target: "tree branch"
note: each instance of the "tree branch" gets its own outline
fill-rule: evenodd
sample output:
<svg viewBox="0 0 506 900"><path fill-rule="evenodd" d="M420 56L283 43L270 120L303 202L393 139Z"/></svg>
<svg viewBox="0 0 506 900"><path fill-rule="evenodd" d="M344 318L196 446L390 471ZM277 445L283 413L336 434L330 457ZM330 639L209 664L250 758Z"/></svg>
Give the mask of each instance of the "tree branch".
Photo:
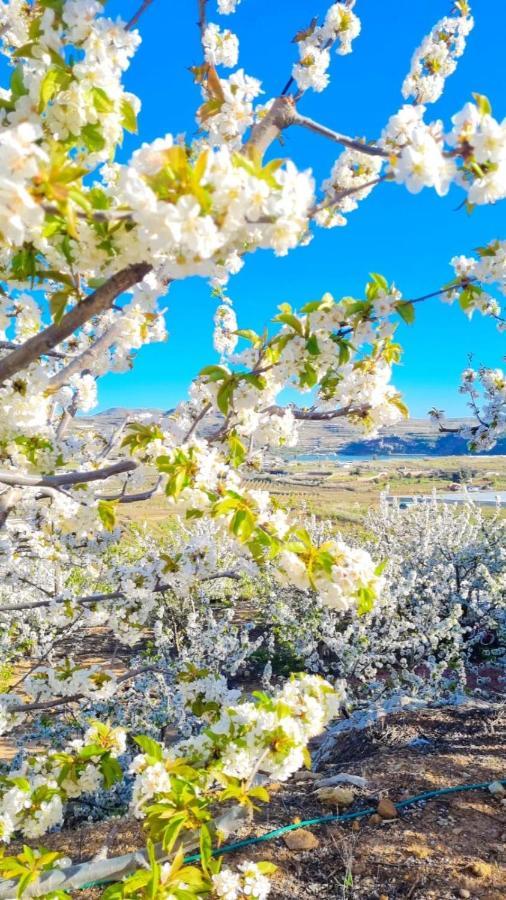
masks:
<svg viewBox="0 0 506 900"><path fill-rule="evenodd" d="M79 303L64 316L59 324L53 324L26 341L0 361L0 383L25 368L32 362L52 350L93 317L111 307L116 298L142 280L152 267L146 263L139 263L130 266L113 275L108 281Z"/></svg>
<svg viewBox="0 0 506 900"><path fill-rule="evenodd" d="M77 693L64 697L55 698L50 700L19 705L10 707L9 711L13 713L23 713L35 711L45 710L75 702L84 698L92 701L94 697L81 693ZM147 666L134 670L130 671L117 678L118 685L134 678L139 675L151 672L156 671L157 667L153 666Z"/></svg>
<svg viewBox="0 0 506 900"><path fill-rule="evenodd" d="M108 593L98 593L78 598L58 597L52 597L49 599L9 605L10 606L0 607L0 615L36 609L43 608L56 604L60 605L69 602L73 602L84 605L92 604L103 602L110 602L117 599L126 599L126 594L119 590ZM242 578L241 574L230 570L227 570L207 576L200 579L201 582L213 581L221 579L228 579L238 581ZM163 593L171 589L171 585L164 583L156 585L153 589L153 594ZM46 595L49 594L45 589L35 584L31 585ZM26 579L20 577L19 580L24 583L28 583Z"/></svg>
<svg viewBox="0 0 506 900"><path fill-rule="evenodd" d="M330 208L336 205L344 199L370 187L373 187L389 178L388 174L376 178L368 182L344 190L338 191L333 195L320 203L315 205L310 212L310 217L314 217L315 214L322 210Z"/></svg>
<svg viewBox="0 0 506 900"><path fill-rule="evenodd" d="M32 476L19 473L0 471L0 483L19 486L56 488L60 486L104 480L112 476L135 470L138 464L132 460L123 460L103 468L82 472L74 471L52 476Z"/></svg>
<svg viewBox="0 0 506 900"><path fill-rule="evenodd" d="M203 43L204 35L207 23L206 10L207 0L198 0L198 4L199 16L197 24L200 32L201 39L202 45Z"/></svg>
<svg viewBox="0 0 506 900"><path fill-rule="evenodd" d="M246 151L253 155L258 155L261 159L269 147L280 135L282 131L296 122L297 115L294 98L290 96L280 96L274 102L267 114L253 127L251 135L245 146Z"/></svg>
<svg viewBox="0 0 506 900"><path fill-rule="evenodd" d="M288 409L292 412L295 419L303 421L328 421L333 419L352 415L360 417L364 417L368 412L370 407L366 406L354 408L350 405L346 407L330 410L319 410L312 408L306 410L291 406L287 407L277 406L272 406L264 411L273 415L283 415Z"/></svg>
<svg viewBox="0 0 506 900"><path fill-rule="evenodd" d="M301 126L315 133L323 136L350 149L356 150L364 154L388 159L390 154L382 148L375 144L368 144L362 141L348 137L317 122L308 117L299 115L296 111L292 124Z"/></svg>
<svg viewBox="0 0 506 900"><path fill-rule="evenodd" d="M153 1L154 0L143 0L142 4L135 14L129 21L126 26L126 31L132 30L137 23L140 18Z"/></svg>

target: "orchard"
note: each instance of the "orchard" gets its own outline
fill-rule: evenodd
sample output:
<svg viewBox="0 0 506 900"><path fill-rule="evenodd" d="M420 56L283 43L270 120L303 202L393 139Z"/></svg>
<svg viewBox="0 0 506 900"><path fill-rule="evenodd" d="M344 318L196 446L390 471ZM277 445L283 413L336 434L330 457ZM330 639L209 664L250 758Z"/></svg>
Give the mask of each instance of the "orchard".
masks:
<svg viewBox="0 0 506 900"><path fill-rule="evenodd" d="M249 480L267 452L296 445L301 422L343 419L371 435L409 414L392 374L403 353L395 332L400 321L415 326L418 304L455 303L468 316L483 314L502 333L506 328L500 301L506 290L506 242L499 238L451 259L447 284L428 284L425 296L408 297L378 272L367 277L361 297L309 297L300 310L282 302L261 334L238 317L228 291L253 252L285 256L326 229L340 229L380 183L396 182L409 194L431 190L436 206L455 184L468 210L506 199L506 123L495 116L491 100L470 90L448 123L431 118L431 108L455 70L474 26L468 0L434 4L444 14L414 52L398 108L378 135L357 138L334 131L332 110L322 124L304 115L304 97L326 89L332 72L360 39L360 2L333 3L295 36L292 73L279 72L283 92L267 99L258 80L241 68L233 15L240 0L194 0L201 43L201 63L191 68L197 95L195 138L167 134L138 145L127 163L115 159L125 132L137 134L141 103L121 83L152 7L146 0L129 21L111 20L99 0L5 0L0 5L0 43L11 78L0 91L0 642L3 664L0 733L20 751L0 776L0 896L72 897L93 880L102 882L102 898L266 898L271 864L224 862L212 852L269 800L269 785L312 763L308 745L349 704L366 706L385 687L378 674L388 667L392 690L434 699L463 687L485 632L493 635L496 659L504 655L506 566L504 520L433 507L402 514L383 508L372 521L369 544L348 543L328 525L286 510ZM179 282L196 275L206 280L216 300L213 328L217 355L190 383L188 397L162 422L125 420L109 433L78 426L97 403L101 376L128 371L145 345L166 340L166 294L177 304ZM129 814L143 821L146 845L136 853L77 864L43 846L47 831ZM464 431L471 451L489 450L506 430L506 374L479 365L464 370L461 389L468 397L475 421ZM322 184L285 153L278 139L297 129L336 143L336 161ZM123 506L155 499L164 504L167 520L157 532L127 522ZM235 615L246 593L269 614L261 634ZM272 674L272 655L281 636L299 666L285 680ZM284 405L280 396L287 386L300 393L300 403ZM242 690L254 670L261 691Z"/></svg>

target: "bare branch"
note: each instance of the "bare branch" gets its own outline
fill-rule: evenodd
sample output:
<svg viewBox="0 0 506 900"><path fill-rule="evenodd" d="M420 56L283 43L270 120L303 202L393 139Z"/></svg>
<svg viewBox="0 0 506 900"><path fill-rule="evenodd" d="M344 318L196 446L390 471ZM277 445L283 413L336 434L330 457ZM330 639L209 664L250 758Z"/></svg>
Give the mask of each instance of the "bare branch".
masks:
<svg viewBox="0 0 506 900"><path fill-rule="evenodd" d="M111 307L116 298L142 280L152 267L146 263L139 263L130 266L113 275L108 281L70 310L62 319L59 324L53 324L19 346L0 362L0 383L9 378L38 358L52 350L93 317Z"/></svg>
<svg viewBox="0 0 506 900"><path fill-rule="evenodd" d="M264 411L273 415L283 415L288 409L292 412L295 419L303 421L328 421L337 418L349 416L365 417L370 409L370 406L354 407L350 405L346 407L329 410L318 410L314 408L308 409L301 409L291 406L287 407L277 406L272 406Z"/></svg>
<svg viewBox="0 0 506 900"><path fill-rule="evenodd" d="M132 460L123 460L101 469L91 470L82 472L74 471L52 476L32 476L14 472L0 471L0 483L19 486L56 488L60 486L104 480L112 476L131 471L137 468L137 464Z"/></svg>
<svg viewBox="0 0 506 900"><path fill-rule="evenodd" d="M146 10L151 4L154 0L143 0L142 4L135 14L129 21L126 26L126 30L131 30L134 28L138 21Z"/></svg>
<svg viewBox="0 0 506 900"><path fill-rule="evenodd" d="M295 118L291 124L299 125L315 133L323 136L350 149L356 150L364 154L388 159L390 154L376 144L369 144L359 140L351 138L327 127L315 121L308 117L295 113Z"/></svg>
<svg viewBox="0 0 506 900"><path fill-rule="evenodd" d="M54 604L62 605L68 602L72 602L80 604L84 606L104 602L111 602L117 599L126 599L126 594L122 591L119 590L108 593L99 593L86 596L73 598L63 597L52 597L48 599L23 603L14 604L0 608L0 615L48 607ZM242 578L241 574L230 570L226 570L198 579L202 582L208 582L223 579L228 579L238 581ZM163 583L156 585L153 589L153 593L157 594L166 592L171 590L171 585ZM45 595L49 593L43 588L35 584L31 585L38 589ZM19 577L19 580L24 583L28 583L27 579Z"/></svg>
<svg viewBox="0 0 506 900"><path fill-rule="evenodd" d="M65 697L55 698L47 701L35 702L27 704L20 704L9 708L11 713L24 713L49 709L75 702L84 698L91 700L94 699L82 693L77 693ZM142 674L157 671L157 667L153 666L146 666L138 669L130 671L117 678L117 683L120 684L132 679Z"/></svg>
<svg viewBox="0 0 506 900"><path fill-rule="evenodd" d="M17 350L20 345L11 341L0 341L0 350ZM65 360L65 354L54 351L49 351L46 355L52 358Z"/></svg>
<svg viewBox="0 0 506 900"><path fill-rule="evenodd" d="M199 17L197 24L200 31L201 39L202 45L203 43L204 35L207 23L206 8L207 4L207 0L198 0Z"/></svg>
<svg viewBox="0 0 506 900"><path fill-rule="evenodd" d="M52 391L55 391L67 383L74 374L81 374L85 369L89 369L99 353L107 351L114 342L121 325L121 321L115 321L101 336L97 341L71 361L71 362L50 379L49 386Z"/></svg>
<svg viewBox="0 0 506 900"><path fill-rule="evenodd" d="M186 434L183 443L186 443L194 433L196 429L202 420L207 414L211 410L212 406L211 402L207 402L204 406L199 414L195 418L190 428Z"/></svg>
<svg viewBox="0 0 506 900"><path fill-rule="evenodd" d="M310 216L313 217L316 213L325 209L328 209L336 205L344 199L370 187L374 187L378 184L383 182L389 178L388 174L383 176L380 176L370 181L344 190L338 191L333 195L320 203L315 205L310 212Z"/></svg>
<svg viewBox="0 0 506 900"><path fill-rule="evenodd" d="M134 494L118 493L114 495L98 495L97 499L108 501L116 501L122 504L144 501L149 499L156 494L160 486L161 480L161 475L154 486L142 492L139 492Z"/></svg>

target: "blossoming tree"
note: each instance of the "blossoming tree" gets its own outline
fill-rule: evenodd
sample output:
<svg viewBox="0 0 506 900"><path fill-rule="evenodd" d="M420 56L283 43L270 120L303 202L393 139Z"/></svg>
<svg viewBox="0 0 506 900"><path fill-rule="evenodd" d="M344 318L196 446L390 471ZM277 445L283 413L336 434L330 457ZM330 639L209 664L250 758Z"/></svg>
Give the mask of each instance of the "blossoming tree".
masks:
<svg viewBox="0 0 506 900"><path fill-rule="evenodd" d="M382 586L382 567L367 553L333 539L318 543L264 492L252 489L247 478L266 448L295 443L300 420L344 418L371 432L407 413L401 397L389 380L402 351L394 337L397 321L413 322L417 304L437 295L505 324L489 286L505 291L506 242L496 241L479 250L479 259L458 257L452 282L424 297L408 298L376 273L360 298L310 300L300 311L281 304L272 334L239 328L225 290L228 281L257 249L284 255L305 242L314 229L346 225L346 217L383 181L396 181L413 193L427 187L443 196L455 181L469 206L496 202L506 197L506 126L494 119L488 99L478 94L453 117L451 129L428 119L426 105L438 99L462 52L473 22L467 0L458 0L417 49L402 89L406 101L375 140L355 139L303 116L304 93L327 87L332 51L348 54L361 29L353 2L336 3L299 35L292 74L280 96L259 104L260 82L237 67L239 42L220 17L234 13L238 0L198 2L203 63L192 70L203 97L196 114L200 135L192 142L166 135L139 147L125 165L114 161L124 131L136 132L140 100L124 90L121 79L140 40L137 25L150 3L145 1L129 23L108 20L98 0L9 0L0 4L1 48L11 68L10 84L0 92L0 380L2 651L14 675L0 701L0 730L52 742L57 749L22 755L0 781L0 835L5 844L18 835L35 840L61 821L83 794L115 792L146 823L147 854L69 867L53 853L29 849L1 861L0 896L39 894L60 897L96 877L114 880L103 897L266 897L268 868L248 863L234 873L212 857L212 846L238 823L236 813L268 799L265 781L286 778L307 759L306 743L337 713L343 692L315 676L294 677L276 693L242 700L197 641L191 657L169 637L174 600L190 604L220 584L272 567L280 584L315 592L331 610L369 612ZM94 407L99 376L128 369L134 351L165 336L163 296L183 278L197 275L209 280L220 299L215 319L215 343L221 359L202 370L167 424L126 421L107 435L76 417ZM306 128L344 148L321 187L292 160L271 157L274 141L288 128ZM505 377L499 370L479 372L486 396L482 410L474 373L464 375L479 417L470 437L475 447L490 446L505 427ZM142 532L135 546L122 541L121 506L154 497L165 498L167 514L179 522L179 537L165 544ZM82 635L108 629L120 646L145 648L135 666L118 667L117 649L90 665L77 653ZM277 397L288 384L311 397L311 406L281 407ZM163 728L176 708L182 730L182 741L165 747ZM185 864L182 854L195 840L200 849L199 865ZM236 660L241 657L241 637L230 635Z"/></svg>

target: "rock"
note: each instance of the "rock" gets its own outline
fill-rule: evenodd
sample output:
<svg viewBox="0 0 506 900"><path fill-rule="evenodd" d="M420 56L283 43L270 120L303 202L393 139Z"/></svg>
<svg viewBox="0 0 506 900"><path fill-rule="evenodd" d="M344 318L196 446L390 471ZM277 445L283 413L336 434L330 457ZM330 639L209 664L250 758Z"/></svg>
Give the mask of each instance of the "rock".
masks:
<svg viewBox="0 0 506 900"><path fill-rule="evenodd" d="M336 787L324 787L318 789L316 792L318 799L323 803L334 806L341 806L345 807L351 805L356 797L354 793L350 788Z"/></svg>
<svg viewBox="0 0 506 900"><path fill-rule="evenodd" d="M353 820L352 825L351 827L352 831L357 832L360 830L360 823L358 819L354 819L356 820Z"/></svg>
<svg viewBox="0 0 506 900"><path fill-rule="evenodd" d="M374 813L374 814L370 816L368 820L370 824L375 825L379 824L383 821L380 815L376 813Z"/></svg>
<svg viewBox="0 0 506 900"><path fill-rule="evenodd" d="M471 893L468 889L464 888L460 888L458 892L458 896L461 898L469 898L471 897Z"/></svg>
<svg viewBox="0 0 506 900"><path fill-rule="evenodd" d="M380 799L377 809L377 813L381 818L386 819L393 819L398 817L398 812L393 802L389 798L385 797Z"/></svg>
<svg viewBox="0 0 506 900"><path fill-rule="evenodd" d="M298 829L284 835L283 839L288 849L300 851L317 849L320 843L317 837L310 831L306 829Z"/></svg>
<svg viewBox="0 0 506 900"><path fill-rule="evenodd" d="M389 900L388 895L381 894L379 897L379 900Z"/></svg>
<svg viewBox="0 0 506 900"><path fill-rule="evenodd" d="M329 787L337 784L344 783L350 784L360 788L365 788L368 780L362 777L340 772L339 774L322 779L317 782L316 787Z"/></svg>
<svg viewBox="0 0 506 900"><path fill-rule="evenodd" d="M300 770L295 775L295 779L298 781L314 781L318 778L317 774L311 771L305 770Z"/></svg>
<svg viewBox="0 0 506 900"><path fill-rule="evenodd" d="M498 781L494 781L488 785L488 790L492 795L501 799L506 796L506 790L504 786Z"/></svg>

